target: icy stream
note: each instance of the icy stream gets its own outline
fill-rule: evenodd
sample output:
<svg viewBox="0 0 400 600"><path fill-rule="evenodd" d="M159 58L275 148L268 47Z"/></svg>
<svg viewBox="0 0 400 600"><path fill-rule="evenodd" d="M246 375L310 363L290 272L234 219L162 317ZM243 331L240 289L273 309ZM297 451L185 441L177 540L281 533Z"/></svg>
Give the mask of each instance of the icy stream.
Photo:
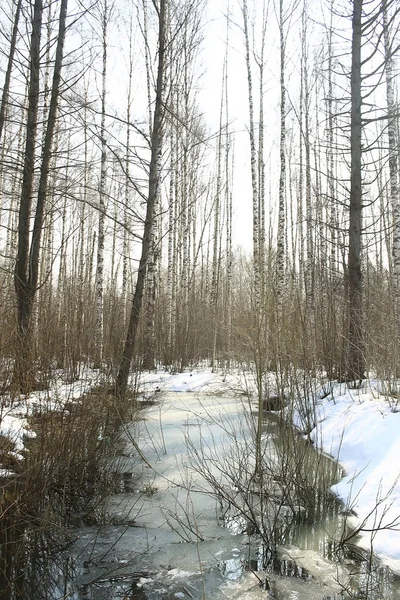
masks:
<svg viewBox="0 0 400 600"><path fill-rule="evenodd" d="M349 597L366 598L366 593L356 596L360 583L368 588L371 600L394 600L400 596L398 587L388 569L363 571L356 557L341 553L339 542L344 531L346 516L341 514L341 505L327 492L338 476L336 465L326 457L322 457L300 437L295 438L295 449L287 442L285 428L280 427L276 417L267 415L263 443L266 459L270 469L267 500L249 484L247 501L261 524L257 531L245 518L247 509L242 500L236 502L237 490L226 473L246 476L254 470L251 456L252 418L245 398L181 392L169 392L157 395L157 402L146 411L144 419L125 428L123 455L108 467L119 474L119 484L104 510L104 525L79 528L72 553L76 566L73 584L79 589L67 597L76 600L188 599L209 600L232 599L253 600L271 598L279 600L337 600ZM287 498L279 481L292 467L294 472L303 471L304 487L293 484L300 496L297 518L293 518L294 500L286 507ZM217 482L226 497L221 503L214 494L210 481ZM274 537L273 551L265 545L266 535ZM136 441L148 464L139 457L132 439ZM268 526L263 521L263 513L268 514ZM345 589L354 596L346 595Z"/></svg>

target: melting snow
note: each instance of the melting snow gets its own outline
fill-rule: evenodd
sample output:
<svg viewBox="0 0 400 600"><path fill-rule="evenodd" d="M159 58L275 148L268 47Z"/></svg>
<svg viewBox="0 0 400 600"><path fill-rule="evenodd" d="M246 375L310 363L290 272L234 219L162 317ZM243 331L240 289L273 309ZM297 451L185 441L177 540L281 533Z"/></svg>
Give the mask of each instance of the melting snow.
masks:
<svg viewBox="0 0 400 600"><path fill-rule="evenodd" d="M316 402L315 411L315 426L310 436L318 448L339 460L345 471L345 476L332 489L344 502L348 511L354 511L357 516L351 518L350 522L353 527L360 527L361 545L367 549L373 548L374 552L396 571L400 572L400 437L400 413L395 411L397 406L380 392L379 381L365 382L360 389L350 389L342 383L334 385L329 396ZM294 420L300 425L300 418L297 413Z"/></svg>

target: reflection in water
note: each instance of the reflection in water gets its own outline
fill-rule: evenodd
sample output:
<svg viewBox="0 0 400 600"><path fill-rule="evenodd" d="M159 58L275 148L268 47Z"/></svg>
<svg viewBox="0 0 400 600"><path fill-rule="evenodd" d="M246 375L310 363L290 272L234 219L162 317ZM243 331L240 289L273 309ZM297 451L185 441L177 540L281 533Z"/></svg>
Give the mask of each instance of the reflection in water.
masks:
<svg viewBox="0 0 400 600"><path fill-rule="evenodd" d="M309 560L315 559L316 553L330 562L346 569L346 579L342 592L330 598L356 597L365 600L389 600L400 596L399 582L392 572L368 552L360 550L355 546L356 538L350 538L351 546L343 541L349 539L349 530L343 506L329 490L341 477L341 467L329 458L316 452L315 448L283 423L275 419L265 421L263 441L269 452L264 452L265 473L258 483L260 490L254 490L251 500L245 485L242 492L245 496L242 509L237 501L225 515L225 525L235 533L248 532L261 534L250 539L251 557L247 562L248 568L258 571L264 571L282 576L309 580L312 576L307 569L295 560L288 559L285 553L278 551L281 546L291 549L302 549L302 554Z"/></svg>
<svg viewBox="0 0 400 600"><path fill-rule="evenodd" d="M130 574L119 578L102 576L82 586L80 590L68 598L72 600L117 600L178 598L213 599L225 598L221 591L223 585L237 585L250 572L266 571L259 581L268 590L270 583L276 600L305 600L311 598L320 600L323 596L306 592L314 585L313 570L320 556L332 563L332 573L344 566L351 575L345 582L347 589L326 595L324 600L336 600L353 597L365 600L395 600L398 596L398 584L389 570L381 566L379 562L358 550L356 554L342 542L346 528L346 516L340 503L328 490L341 476L340 467L330 459L317 453L314 447L277 418L266 420L263 438L264 449L263 456L265 471L258 480L251 479L247 451L251 443L247 447L240 437L241 454L229 457L233 475L237 478L238 469L248 479L243 486L227 486L225 504L222 508L224 525L230 529L232 536L244 533L248 535L248 547L233 550L225 560L216 560L213 567L179 578L169 570L150 575L145 573ZM131 493L125 485L122 495ZM280 586L273 588L274 582L280 582ZM303 563L306 557L310 563Z"/></svg>

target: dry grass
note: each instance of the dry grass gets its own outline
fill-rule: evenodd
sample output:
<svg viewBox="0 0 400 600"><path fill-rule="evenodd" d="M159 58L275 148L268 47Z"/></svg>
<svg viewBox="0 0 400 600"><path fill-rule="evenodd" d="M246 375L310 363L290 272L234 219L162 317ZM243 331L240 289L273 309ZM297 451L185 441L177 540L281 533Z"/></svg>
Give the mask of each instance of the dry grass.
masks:
<svg viewBox="0 0 400 600"><path fill-rule="evenodd" d="M13 468L17 475L3 480L0 501L0 600L15 598L39 600L52 597L53 576L57 575L57 562L62 563L62 553L71 540L69 529L78 512L84 522L94 522L101 518L102 503L113 484L113 476L107 470L107 459L113 456L118 446L117 431L125 412L105 390L97 389L76 401L68 403L60 410L37 410L29 420L31 428L36 432L37 437L26 441L23 461L7 462L14 448L12 442L3 436L0 439L0 458L4 467Z"/></svg>

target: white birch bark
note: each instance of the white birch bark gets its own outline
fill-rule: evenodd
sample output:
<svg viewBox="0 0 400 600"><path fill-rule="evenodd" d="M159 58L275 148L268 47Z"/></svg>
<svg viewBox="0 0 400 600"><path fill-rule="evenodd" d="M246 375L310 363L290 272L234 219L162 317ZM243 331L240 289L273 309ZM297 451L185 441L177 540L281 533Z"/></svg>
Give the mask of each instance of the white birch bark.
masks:
<svg viewBox="0 0 400 600"><path fill-rule="evenodd" d="M333 94L333 49L332 45L333 29L333 0L331 0L331 18L328 36L328 83L327 106L328 117L327 140L327 166L328 188L330 212L329 226L330 238L330 274L335 274L337 270L337 232L338 228L337 209L335 186L334 146L334 128L333 105L334 101Z"/></svg>
<svg viewBox="0 0 400 600"><path fill-rule="evenodd" d="M278 211L277 242L277 263L276 284L277 288L278 318L280 318L283 300L283 294L285 282L285 256L286 200L286 88L285 79L286 43L284 33L283 0L279 0L279 26L280 48L280 167L279 188Z"/></svg>
<svg viewBox="0 0 400 600"><path fill-rule="evenodd" d="M146 80L147 101L148 105L149 130L150 138L152 133L152 123L153 119L152 114L152 104L151 81L150 51L149 47L148 24L148 13L147 0L142 0L143 10L143 32L144 42L145 58Z"/></svg>
<svg viewBox="0 0 400 600"><path fill-rule="evenodd" d="M391 206L392 210L393 231L392 254L392 273L394 285L394 294L397 323L399 323L400 313L400 212L398 158L398 154L396 134L396 124L398 120L396 100L395 87L395 68L392 52L392 43L390 38L389 23L389 17L387 7L387 0L382 0L384 36L384 42L386 66L386 96L388 115L387 131L389 148L389 181Z"/></svg>
<svg viewBox="0 0 400 600"><path fill-rule="evenodd" d="M255 136L253 88L250 55L249 21L247 0L243 0L242 9L245 43L245 55L247 74L249 113L249 127L251 168L252 195L253 227L253 260L254 282L254 304L255 312L258 317L260 311L261 301L261 285L260 268L259 245L259 206L257 156Z"/></svg>
<svg viewBox="0 0 400 600"><path fill-rule="evenodd" d="M313 218L313 203L311 171L310 110L310 99L307 44L307 17L305 9L303 15L303 38L302 43L303 51L303 69L302 76L304 84L304 134L305 156L305 206L306 228L306 270L305 274L306 292L306 306L307 316L311 323L313 322L313 315L315 306L314 297L314 241Z"/></svg>
<svg viewBox="0 0 400 600"><path fill-rule="evenodd" d="M109 22L109 12L108 1L104 0L104 4L102 8L102 66L101 89L101 115L100 132L101 154L100 179L99 192L99 205L97 247L96 283L96 365L100 367L103 359L104 343L104 256L105 234L105 213L106 205L105 201L107 176L107 147L105 123L107 84L108 20Z"/></svg>
<svg viewBox="0 0 400 600"><path fill-rule="evenodd" d="M259 125L258 148L258 192L259 196L258 200L259 240L259 259L260 281L260 288L261 298L265 297L265 243L266 239L265 226L265 170L264 147L264 79L265 57L266 37L268 17L268 8L263 1L262 23L261 52L258 63L259 69Z"/></svg>
<svg viewBox="0 0 400 600"><path fill-rule="evenodd" d="M167 357L168 363L172 362L173 350L173 321L174 285L174 276L176 259L175 244L176 231L175 220L175 139L174 129L172 126L170 134L170 164L168 206L168 239L167 262Z"/></svg>

